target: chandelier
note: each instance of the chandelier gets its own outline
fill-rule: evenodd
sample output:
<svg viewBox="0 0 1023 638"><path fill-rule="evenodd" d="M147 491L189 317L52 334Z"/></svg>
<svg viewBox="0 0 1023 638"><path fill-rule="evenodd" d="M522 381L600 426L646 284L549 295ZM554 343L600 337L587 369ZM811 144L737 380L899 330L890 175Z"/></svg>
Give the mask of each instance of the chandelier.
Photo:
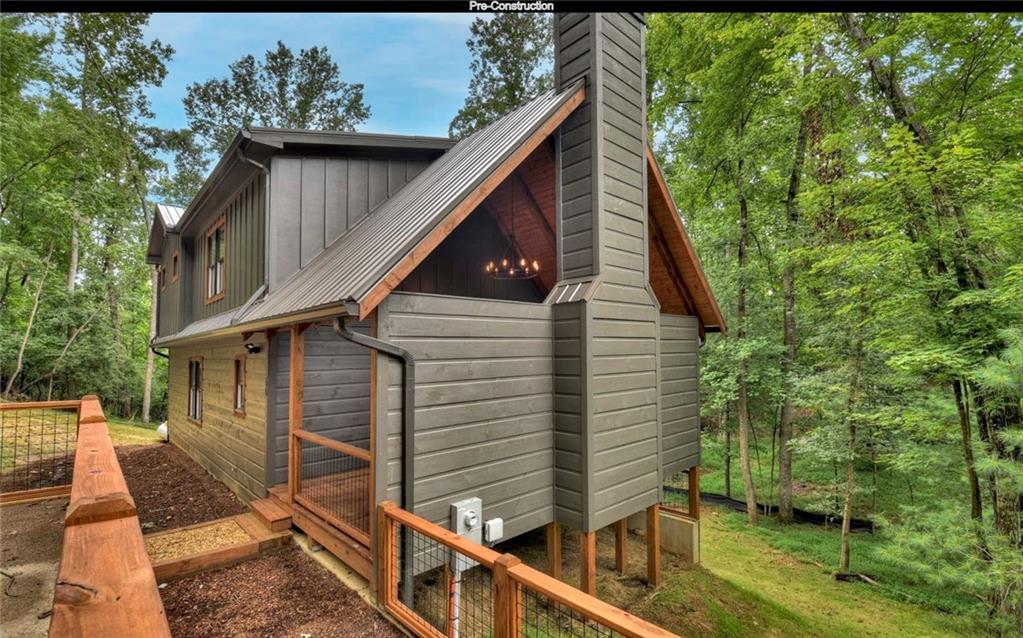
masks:
<svg viewBox="0 0 1023 638"><path fill-rule="evenodd" d="M503 253L499 259L489 261L485 266L485 271L492 279L530 279L539 275L540 263L535 259L530 259L518 249L515 239L515 188L511 185L511 226L507 244Z"/></svg>

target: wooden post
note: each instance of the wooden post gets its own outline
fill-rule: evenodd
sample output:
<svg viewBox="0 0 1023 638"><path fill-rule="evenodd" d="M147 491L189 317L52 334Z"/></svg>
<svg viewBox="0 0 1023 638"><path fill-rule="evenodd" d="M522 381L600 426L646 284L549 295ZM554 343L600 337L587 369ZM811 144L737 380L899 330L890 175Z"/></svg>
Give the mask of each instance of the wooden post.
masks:
<svg viewBox="0 0 1023 638"><path fill-rule="evenodd" d="M660 548L660 504L654 504L646 509L646 534L647 556L647 576L648 584L655 587L660 585L661 579Z"/></svg>
<svg viewBox="0 0 1023 638"><path fill-rule="evenodd" d="M395 555L394 532L394 524L387 516L387 511L395 505L390 501L382 501L378 508L377 533L377 562L376 581L377 602L386 607L390 599L391 585L394 581L394 559Z"/></svg>
<svg viewBox="0 0 1023 638"><path fill-rule="evenodd" d="M291 326L290 352L289 357L289 440L288 494L290 500L294 501L296 493L300 491L301 473L301 443L295 435L297 431L302 429L303 408L302 410L304 378L304 330L306 326L301 324Z"/></svg>
<svg viewBox="0 0 1023 638"><path fill-rule="evenodd" d="M689 499L688 512L689 516L695 520L699 520L700 514L700 492L699 481L700 471L699 466L694 466L688 470L688 501Z"/></svg>
<svg viewBox="0 0 1023 638"><path fill-rule="evenodd" d="M615 549L616 569L618 573L623 575L627 572L628 556L628 532L627 517L616 522L615 527Z"/></svg>
<svg viewBox="0 0 1023 638"><path fill-rule="evenodd" d="M596 532L584 532L580 531L580 589L586 593L596 597Z"/></svg>
<svg viewBox="0 0 1023 638"><path fill-rule="evenodd" d="M446 618L447 618L446 636L449 638L455 638L455 614L456 586L455 579L449 564L445 563L444 568L444 579L446 588L447 596Z"/></svg>
<svg viewBox="0 0 1023 638"><path fill-rule="evenodd" d="M548 574L556 579L561 580L562 570L561 535L560 525L556 522L550 522L545 528L548 564Z"/></svg>
<svg viewBox="0 0 1023 638"><path fill-rule="evenodd" d="M516 581L511 578L508 573L509 568L521 564L521 560L512 554L504 554L495 561L492 572L494 592L493 615L494 638L519 638L521 620L519 611L521 598L521 589Z"/></svg>

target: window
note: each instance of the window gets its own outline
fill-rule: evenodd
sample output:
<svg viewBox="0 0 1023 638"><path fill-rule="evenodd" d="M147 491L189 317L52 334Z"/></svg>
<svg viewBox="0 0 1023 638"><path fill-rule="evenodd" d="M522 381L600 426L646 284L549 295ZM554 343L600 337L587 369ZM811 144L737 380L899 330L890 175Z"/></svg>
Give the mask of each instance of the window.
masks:
<svg viewBox="0 0 1023 638"><path fill-rule="evenodd" d="M166 288L166 267L161 265L158 269L158 275L159 289L163 292Z"/></svg>
<svg viewBox="0 0 1023 638"><path fill-rule="evenodd" d="M179 277L179 252L175 251L172 256L172 265L171 272L172 282L176 282Z"/></svg>
<svg viewBox="0 0 1023 638"><path fill-rule="evenodd" d="M246 360L244 355L238 355L234 360L234 388L233 403L234 413L240 416L244 416L245 412L245 392Z"/></svg>
<svg viewBox="0 0 1023 638"><path fill-rule="evenodd" d="M207 234L206 259L206 303L212 303L223 298L224 294L226 235L226 216L214 224Z"/></svg>
<svg viewBox="0 0 1023 638"><path fill-rule="evenodd" d="M189 360L188 399L188 418L200 424L202 420L202 358L194 358Z"/></svg>

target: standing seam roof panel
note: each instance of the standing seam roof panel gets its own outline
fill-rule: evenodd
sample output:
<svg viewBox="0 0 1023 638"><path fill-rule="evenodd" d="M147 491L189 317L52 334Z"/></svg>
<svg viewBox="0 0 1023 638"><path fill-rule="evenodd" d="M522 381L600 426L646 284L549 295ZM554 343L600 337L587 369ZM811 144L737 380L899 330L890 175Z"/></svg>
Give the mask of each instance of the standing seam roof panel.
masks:
<svg viewBox="0 0 1023 638"><path fill-rule="evenodd" d="M428 234L452 209L468 195L566 102L575 94L579 87L574 86L559 94L549 91L457 144L347 234L326 250L310 264L283 283L265 299L248 311L241 321L246 322L296 313L359 298L364 295Z"/></svg>

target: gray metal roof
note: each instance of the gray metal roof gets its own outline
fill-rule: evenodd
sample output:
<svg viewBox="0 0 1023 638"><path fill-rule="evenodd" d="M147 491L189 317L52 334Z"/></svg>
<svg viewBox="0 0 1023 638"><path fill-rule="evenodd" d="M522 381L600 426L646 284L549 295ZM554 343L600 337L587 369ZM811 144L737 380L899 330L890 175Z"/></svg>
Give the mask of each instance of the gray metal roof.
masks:
<svg viewBox="0 0 1023 638"><path fill-rule="evenodd" d="M364 221L322 253L310 264L252 307L241 319L242 323L294 314L350 301L359 301L440 222L578 91L577 85L561 93L549 91L460 142L429 166Z"/></svg>
<svg viewBox="0 0 1023 638"><path fill-rule="evenodd" d="M162 203L158 203L156 206L157 211L164 225L167 230L173 230L174 228L181 218L184 212L183 208Z"/></svg>
<svg viewBox="0 0 1023 638"><path fill-rule="evenodd" d="M192 322L177 333L157 338L153 341L153 345L160 346L187 338L201 335L226 328L229 328L232 324L232 320L237 312L236 308L225 312Z"/></svg>
<svg viewBox="0 0 1023 638"><path fill-rule="evenodd" d="M319 145L373 148L419 149L444 151L455 145L457 140L445 137L388 134L365 132L353 132L305 129L290 129L266 127L249 127L239 134L248 137L254 142L277 147L288 145Z"/></svg>

